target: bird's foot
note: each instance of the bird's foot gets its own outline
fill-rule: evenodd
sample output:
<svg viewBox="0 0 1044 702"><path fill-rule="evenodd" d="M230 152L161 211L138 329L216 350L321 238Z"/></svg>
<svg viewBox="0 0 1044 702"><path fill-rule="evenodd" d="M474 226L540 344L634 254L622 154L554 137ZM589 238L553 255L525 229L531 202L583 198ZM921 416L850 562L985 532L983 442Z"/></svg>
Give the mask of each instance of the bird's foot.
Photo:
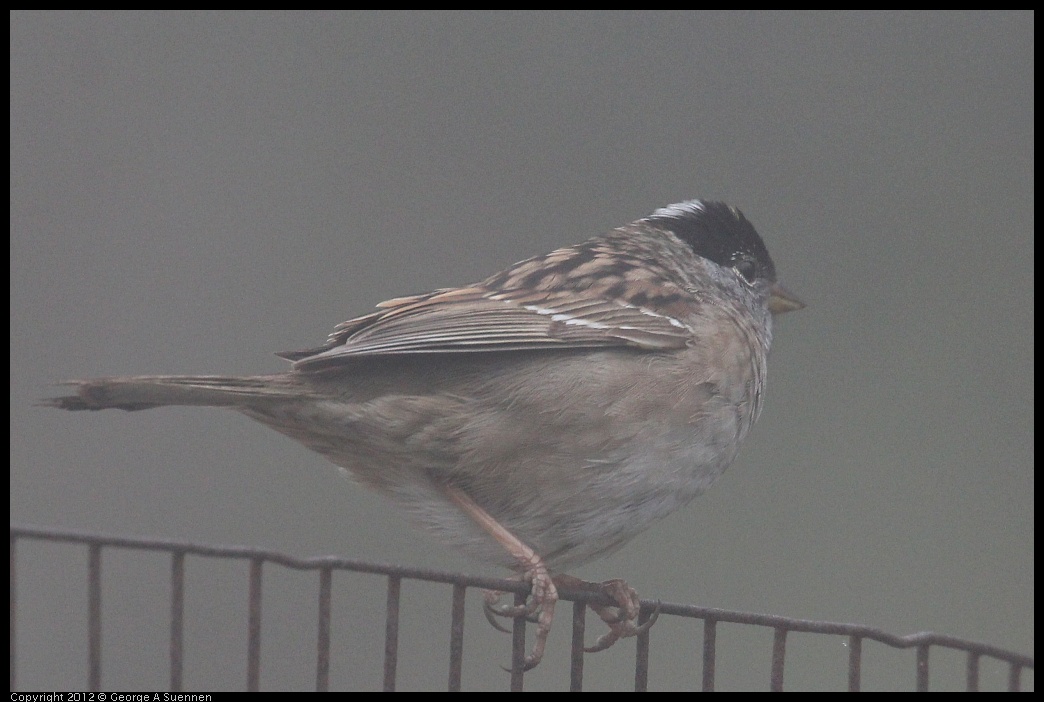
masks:
<svg viewBox="0 0 1044 702"><path fill-rule="evenodd" d="M647 621L641 624L635 623L640 613L641 604L636 591L620 579L614 579L599 583L586 581L567 575L557 575L554 583L563 588L574 589L603 594L612 600L615 604L611 605L588 603L588 605L609 628L608 632L597 639L593 645L585 648L585 652L597 652L607 649L620 639L640 635L648 631L658 618L659 612L658 604Z"/></svg>
<svg viewBox="0 0 1044 702"><path fill-rule="evenodd" d="M533 648L523 661L522 667L524 671L532 670L541 660L553 620L555 606L558 600L557 589L554 582L542 561L534 563L521 575L521 579L530 583L530 593L525 603L518 605L499 604L504 593L500 591L488 590L484 592L484 612L488 621L498 630L510 633L509 629L503 626L497 621L495 617L524 618L537 626Z"/></svg>

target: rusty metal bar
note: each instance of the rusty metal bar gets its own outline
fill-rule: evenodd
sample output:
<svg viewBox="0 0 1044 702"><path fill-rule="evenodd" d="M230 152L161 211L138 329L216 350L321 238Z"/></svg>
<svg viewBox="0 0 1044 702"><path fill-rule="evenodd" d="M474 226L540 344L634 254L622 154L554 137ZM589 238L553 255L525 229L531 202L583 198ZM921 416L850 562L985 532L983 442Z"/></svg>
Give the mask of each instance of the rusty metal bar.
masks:
<svg viewBox="0 0 1044 702"><path fill-rule="evenodd" d="M320 570L318 609L316 678L316 691L325 692L329 691L331 627L332 579L332 568L323 566Z"/></svg>
<svg viewBox="0 0 1044 702"><path fill-rule="evenodd" d="M967 658L966 677L966 692L979 692L980 656L974 653L969 653Z"/></svg>
<svg viewBox="0 0 1044 702"><path fill-rule="evenodd" d="M10 690L14 691L16 688L16 680L15 675L16 667L15 663L16 639L16 621L17 617L16 586L17 579L16 574L16 545L17 537L12 533L10 541L10 588L9 592L10 600Z"/></svg>
<svg viewBox="0 0 1044 702"><path fill-rule="evenodd" d="M101 584L101 568L102 544L91 544L89 548L88 571L88 689L97 692L101 690L101 637L102 633L101 614L102 599Z"/></svg>
<svg viewBox="0 0 1044 702"><path fill-rule="evenodd" d="M916 690L919 692L927 692L929 688L929 645L923 644L917 647L916 671L917 675Z"/></svg>
<svg viewBox="0 0 1044 702"><path fill-rule="evenodd" d="M704 623L702 690L705 692L713 692L715 685L716 651L716 640L717 620L713 618L705 618Z"/></svg>
<svg viewBox="0 0 1044 702"><path fill-rule="evenodd" d="M526 617L515 617L513 621L512 634L512 653L510 687L511 692L522 692L524 683L524 667L526 652ZM516 591L514 598L514 606L517 608L526 605L527 595Z"/></svg>
<svg viewBox="0 0 1044 702"><path fill-rule="evenodd" d="M450 653L450 663L449 670L448 691L453 692L461 691L463 656L466 587L455 583L452 594Z"/></svg>
<svg viewBox="0 0 1044 702"><path fill-rule="evenodd" d="M1020 663L1012 662L1009 669L1008 692L1019 692L1021 688L1021 671L1023 666ZM1026 667L1033 667L1031 665Z"/></svg>
<svg viewBox="0 0 1044 702"><path fill-rule="evenodd" d="M248 619L248 648L247 663L248 667L247 684L248 691L259 691L260 686L262 603L262 571L264 559L256 556L250 561L249 584Z"/></svg>
<svg viewBox="0 0 1044 702"><path fill-rule="evenodd" d="M583 687L583 673L585 649L585 643L586 603L582 601L574 601L572 609L572 634L570 656L570 692L581 692Z"/></svg>
<svg viewBox="0 0 1044 702"><path fill-rule="evenodd" d="M783 692L783 687L785 656L786 638L788 632L786 628L779 627L775 629L772 653L772 660L770 684L770 690L774 692Z"/></svg>
<svg viewBox="0 0 1044 702"><path fill-rule="evenodd" d="M635 692L644 692L648 690L649 649L650 635L650 630L646 630L637 636L636 647L635 680ZM639 610L638 624L639 626L647 622L651 616L651 611L649 607L644 607Z"/></svg>
<svg viewBox="0 0 1044 702"><path fill-rule="evenodd" d="M185 556L184 552L173 552L171 560L171 597L169 658L170 656L170 688L172 692L181 692L183 683L183 643L184 621L184 564Z"/></svg>
<svg viewBox="0 0 1044 702"><path fill-rule="evenodd" d="M389 575L387 584L384 671L383 689L387 692L395 692L396 683L398 650L398 640L401 591L401 577L396 575Z"/></svg>
<svg viewBox="0 0 1044 702"><path fill-rule="evenodd" d="M848 692L859 692L861 688L862 637L857 636L849 636L849 657Z"/></svg>

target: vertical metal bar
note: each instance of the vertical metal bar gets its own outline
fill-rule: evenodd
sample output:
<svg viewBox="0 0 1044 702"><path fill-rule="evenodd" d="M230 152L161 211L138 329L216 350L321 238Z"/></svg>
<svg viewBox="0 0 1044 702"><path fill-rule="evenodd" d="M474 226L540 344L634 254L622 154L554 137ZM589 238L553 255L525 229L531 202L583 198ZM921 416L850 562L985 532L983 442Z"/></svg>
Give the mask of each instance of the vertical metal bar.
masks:
<svg viewBox="0 0 1044 702"><path fill-rule="evenodd" d="M183 640L184 618L184 566L185 554L182 550L172 553L171 564L171 593L169 653L170 661L170 689L174 692L181 692L183 683Z"/></svg>
<svg viewBox="0 0 1044 702"><path fill-rule="evenodd" d="M88 689L97 693L101 689L101 546L97 544L90 544L89 548L88 581Z"/></svg>
<svg viewBox="0 0 1044 702"><path fill-rule="evenodd" d="M916 670L917 681L915 689L919 692L927 692L929 688L929 645L920 645L917 647Z"/></svg>
<svg viewBox="0 0 1044 702"><path fill-rule="evenodd" d="M635 692L646 692L648 688L649 643L650 634L648 629L637 636L636 647L635 688ZM639 613L638 622L639 626L647 622L651 615L647 608L642 608Z"/></svg>
<svg viewBox="0 0 1044 702"><path fill-rule="evenodd" d="M702 681L702 691L707 692L713 692L715 685L716 649L716 627L717 621L708 617L704 622L703 660Z"/></svg>
<svg viewBox="0 0 1044 702"><path fill-rule="evenodd" d="M16 616L17 612L16 601L16 544L17 538L13 534L10 538L10 690L14 691L16 688L15 666L16 636Z"/></svg>
<svg viewBox="0 0 1044 702"><path fill-rule="evenodd" d="M252 691L258 691L260 683L261 645L262 584L262 567L264 562L262 558L252 558L250 563L248 617L248 653L247 690Z"/></svg>
<svg viewBox="0 0 1044 702"><path fill-rule="evenodd" d="M1009 668L1008 691L1011 692L1019 692L1021 688L1021 676L1022 666L1017 663L1011 663Z"/></svg>
<svg viewBox="0 0 1044 702"><path fill-rule="evenodd" d="M785 648L786 644L787 630L783 628L776 628L775 630L772 654L772 661L770 685L771 692L782 692L783 688L785 655Z"/></svg>
<svg viewBox="0 0 1044 702"><path fill-rule="evenodd" d="M975 692L979 691L979 682L980 654L969 651L967 660L966 681L966 692Z"/></svg>
<svg viewBox="0 0 1044 702"><path fill-rule="evenodd" d="M586 603L581 601L574 601L572 609L572 631L570 671L570 692L581 692L583 687L583 676L585 639Z"/></svg>
<svg viewBox="0 0 1044 702"><path fill-rule="evenodd" d="M524 616L514 617L512 636L512 659L510 683L510 691L515 692L523 692L524 667L526 652L526 620ZM514 597L514 603L516 607L524 606L527 598L525 594L516 593Z"/></svg>
<svg viewBox="0 0 1044 702"><path fill-rule="evenodd" d="M451 620L450 663L448 686L448 692L459 692L461 688L465 607L466 586L459 584L454 584L452 594Z"/></svg>
<svg viewBox="0 0 1044 702"><path fill-rule="evenodd" d="M859 692L861 688L861 667L862 637L854 635L849 637L849 657L848 692Z"/></svg>
<svg viewBox="0 0 1044 702"><path fill-rule="evenodd" d="M389 575L387 586L386 615L385 655L384 660L384 692L395 692L398 648L398 638L400 607L401 583L401 577Z"/></svg>
<svg viewBox="0 0 1044 702"><path fill-rule="evenodd" d="M316 691L325 692L329 690L330 645L331 631L332 569L329 565L320 568L317 633Z"/></svg>

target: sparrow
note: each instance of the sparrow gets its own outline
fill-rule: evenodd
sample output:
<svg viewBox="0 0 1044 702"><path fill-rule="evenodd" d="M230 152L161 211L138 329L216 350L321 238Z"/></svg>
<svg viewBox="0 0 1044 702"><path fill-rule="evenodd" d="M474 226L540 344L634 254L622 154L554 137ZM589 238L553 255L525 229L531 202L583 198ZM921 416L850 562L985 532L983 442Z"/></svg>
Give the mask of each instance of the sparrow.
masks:
<svg viewBox="0 0 1044 702"><path fill-rule="evenodd" d="M577 244L524 260L475 284L387 300L370 313L344 322L317 348L277 354L293 364L287 373L252 376L133 376L69 381L74 393L43 402L64 410L140 410L163 406L223 407L236 410L323 455L357 481L383 495L439 539L483 561L508 567L531 586L525 605L498 605L499 592L486 594L486 616L526 617L536 622L534 642L523 668L532 669L542 658L560 586L593 585L566 576L563 571L611 553L706 490L731 463L762 409L773 317L805 305L781 285L761 237L739 210L720 202L690 200L658 209L648 216ZM610 628L589 650L602 650L620 638L640 633L637 595L621 579L599 584L617 607L591 606Z"/></svg>

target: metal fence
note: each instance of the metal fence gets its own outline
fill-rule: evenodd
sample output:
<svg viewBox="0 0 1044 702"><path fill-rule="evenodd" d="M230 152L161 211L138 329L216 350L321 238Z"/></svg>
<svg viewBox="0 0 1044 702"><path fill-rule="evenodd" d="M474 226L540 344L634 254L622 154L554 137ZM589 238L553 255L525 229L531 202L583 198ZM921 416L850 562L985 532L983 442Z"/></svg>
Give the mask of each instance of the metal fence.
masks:
<svg viewBox="0 0 1044 702"><path fill-rule="evenodd" d="M399 618L402 581L415 580L451 585L450 659L446 689L460 691L463 657L464 607L467 588L492 589L515 593L516 603L523 602L529 587L521 582L424 569L384 565L332 557L303 559L276 552L244 547L225 547L152 539L124 538L62 530L11 525L11 689L16 690L17 551L22 541L45 541L84 545L87 551L88 689L99 690L102 686L102 563L105 550L124 549L170 554L170 579L169 690L180 691L183 684L185 561L188 556L249 561L246 688L253 691L260 687L262 575L266 564L297 570L318 571L318 635L314 684L318 691L329 690L331 597L334 570L386 576L383 689L395 691L399 644ZM1023 670L1035 667L1031 657L973 641L928 632L899 636L874 628L852 624L816 621L644 600L639 621L645 621L657 607L660 615L703 620L702 663L702 691L715 690L716 642L719 625L732 624L771 628L774 634L768 673L771 691L783 690L787 636L796 632L848 637L848 691L860 691L864 641L873 641L898 649L913 649L917 691L928 691L931 648L966 652L966 690L978 691L982 658L998 660L1008 665L1007 690L1020 691ZM601 594L560 588L560 599L573 602L569 690L578 691L583 689L585 616L587 603L613 604ZM526 621L514 619L510 687L515 692L523 689L524 675L521 664L526 652ZM650 654L649 641L656 627L638 637L634 669L634 690L643 692L648 686Z"/></svg>

